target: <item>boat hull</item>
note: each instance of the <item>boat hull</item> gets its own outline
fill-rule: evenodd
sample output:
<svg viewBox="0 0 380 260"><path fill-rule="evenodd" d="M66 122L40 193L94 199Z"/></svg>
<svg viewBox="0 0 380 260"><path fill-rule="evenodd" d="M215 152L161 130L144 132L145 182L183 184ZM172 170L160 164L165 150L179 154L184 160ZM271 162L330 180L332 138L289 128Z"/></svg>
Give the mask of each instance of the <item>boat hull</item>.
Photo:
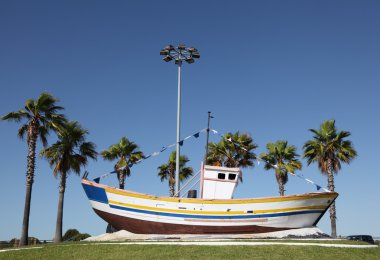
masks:
<svg viewBox="0 0 380 260"><path fill-rule="evenodd" d="M203 226L197 225L175 224L158 222L148 221L137 219L132 218L124 217L117 215L94 209L97 215L113 226L120 230L127 230L130 232L138 234L241 234L264 233L285 230L289 228L279 228L259 226L255 225L243 226Z"/></svg>
<svg viewBox="0 0 380 260"><path fill-rule="evenodd" d="M339 194L333 192L321 193L311 193L300 195L268 198L221 200L212 200L159 197L122 190L99 184L86 180L82 180L83 187L96 214L117 229L122 229L139 234L229 234L262 233L315 226L331 204Z"/></svg>

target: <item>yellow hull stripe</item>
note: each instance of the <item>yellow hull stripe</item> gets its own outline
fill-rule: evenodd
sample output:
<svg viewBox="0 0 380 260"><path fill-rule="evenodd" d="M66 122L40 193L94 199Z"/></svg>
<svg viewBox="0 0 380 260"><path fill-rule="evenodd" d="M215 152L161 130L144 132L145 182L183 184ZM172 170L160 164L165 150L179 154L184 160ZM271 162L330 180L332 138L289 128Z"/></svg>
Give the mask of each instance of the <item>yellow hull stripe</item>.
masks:
<svg viewBox="0 0 380 260"><path fill-rule="evenodd" d="M160 212L183 213L188 214L211 215L250 215L255 214L272 213L287 212L307 210L322 210L326 209L326 206L315 206L297 207L291 208L275 209L257 210L253 210L253 213L248 213L245 211L212 211L177 209L171 209L138 205L134 204L124 203L110 200L109 203L110 204L127 207L138 209L154 211Z"/></svg>
<svg viewBox="0 0 380 260"><path fill-rule="evenodd" d="M313 193L306 195L302 195L288 196L272 198L245 199L232 199L222 200L214 199L216 200L198 199L189 199L183 198L159 197L150 195L134 193L129 192L120 190L113 188L106 187L105 189L107 193L109 193L131 197L152 200L181 203L206 204L240 204L255 203L278 202L298 200L314 199L327 198L334 199L338 194L334 192L317 194L319 193Z"/></svg>

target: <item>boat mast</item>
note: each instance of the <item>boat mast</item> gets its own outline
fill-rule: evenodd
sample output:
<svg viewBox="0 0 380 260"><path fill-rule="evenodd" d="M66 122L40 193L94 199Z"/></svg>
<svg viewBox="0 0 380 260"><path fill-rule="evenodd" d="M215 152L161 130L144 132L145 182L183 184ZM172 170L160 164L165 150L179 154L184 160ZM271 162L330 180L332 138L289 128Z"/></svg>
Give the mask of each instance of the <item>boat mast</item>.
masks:
<svg viewBox="0 0 380 260"><path fill-rule="evenodd" d="M207 163L208 149L209 140L210 124L211 118L215 118L212 116L211 115L211 111L208 111L208 121L207 130L206 145L206 152L204 160L204 165L208 164Z"/></svg>

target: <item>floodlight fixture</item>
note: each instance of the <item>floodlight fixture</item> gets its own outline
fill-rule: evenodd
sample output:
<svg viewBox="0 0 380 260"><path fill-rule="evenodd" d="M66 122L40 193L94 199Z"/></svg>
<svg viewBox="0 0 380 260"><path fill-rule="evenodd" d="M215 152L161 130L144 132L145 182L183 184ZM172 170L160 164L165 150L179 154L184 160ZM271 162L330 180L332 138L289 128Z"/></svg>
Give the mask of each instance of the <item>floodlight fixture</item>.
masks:
<svg viewBox="0 0 380 260"><path fill-rule="evenodd" d="M195 58L196 59L200 58L200 55L198 51L195 47L188 47L187 48L185 44L178 44L177 46L169 45L165 47L160 51L160 55L164 56L166 56L162 59L167 62L174 60L176 65L181 66L183 61L185 61L190 64L195 62Z"/></svg>

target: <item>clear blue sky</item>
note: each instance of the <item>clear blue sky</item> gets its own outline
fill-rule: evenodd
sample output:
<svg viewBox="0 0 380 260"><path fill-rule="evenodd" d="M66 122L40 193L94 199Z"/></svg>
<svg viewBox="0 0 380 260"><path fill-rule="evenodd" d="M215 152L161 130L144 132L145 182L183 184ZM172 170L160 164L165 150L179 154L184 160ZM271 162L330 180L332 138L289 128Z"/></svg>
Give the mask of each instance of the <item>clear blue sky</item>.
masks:
<svg viewBox="0 0 380 260"><path fill-rule="evenodd" d="M182 137L206 127L207 111L212 111L215 117L211 126L222 133L239 130L250 133L259 147L255 153L264 153L266 143L284 138L297 147L300 154L303 143L312 137L308 129L317 128L323 120L335 118L338 129L349 131L359 157L348 166L344 166L336 178L336 189L340 194L337 203L337 230L340 235L362 233L380 236L379 215L379 170L377 166L380 128L379 116L380 54L380 1L198 1L184 2L162 1L14 1L2 0L0 4L0 115L23 108L25 100L36 97L45 90L58 97L69 119L78 121L91 132L87 140L95 142L99 151L107 148L125 136L136 142L146 154L159 150L163 146L175 142L176 128L177 69L174 63L164 63L158 53L167 44L183 43L200 49L201 59L192 65L185 64L183 68ZM0 241L20 236L24 202L27 144L17 138L18 124L0 122L0 151ZM45 161L38 159L33 190L29 235L50 240L54 235L58 197L58 181ZM79 176L71 175L68 180L64 211L64 229L73 228L95 235L104 233L106 225L92 210L81 187ZM157 175L157 167L168 159L168 152L132 168L132 175L126 182L126 189L159 195L168 195L168 183L161 183ZM273 172L267 172L260 165L244 171L244 182L239 187L235 197L274 196L279 193ZM198 140L185 143L182 150L191 160L190 165L198 170L204 153L205 135ZM295 194L315 191L315 187L297 178L290 177L285 194ZM93 178L112 170L114 165L99 158L97 162L91 162L87 168ZM315 164L309 167L305 166L302 174L324 186L328 185L325 176L321 176ZM328 213L319 224L325 232L330 232ZM112 175L106 182L115 186L116 178ZM220 141L216 136L211 136L211 141ZM52 134L50 144L56 140Z"/></svg>

